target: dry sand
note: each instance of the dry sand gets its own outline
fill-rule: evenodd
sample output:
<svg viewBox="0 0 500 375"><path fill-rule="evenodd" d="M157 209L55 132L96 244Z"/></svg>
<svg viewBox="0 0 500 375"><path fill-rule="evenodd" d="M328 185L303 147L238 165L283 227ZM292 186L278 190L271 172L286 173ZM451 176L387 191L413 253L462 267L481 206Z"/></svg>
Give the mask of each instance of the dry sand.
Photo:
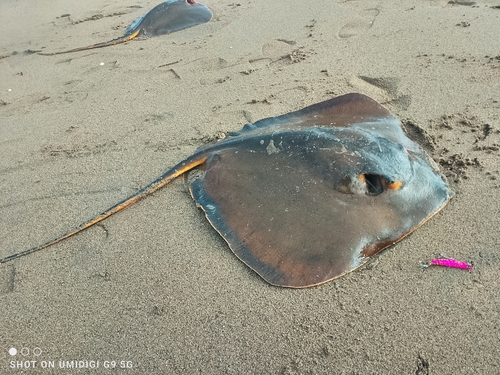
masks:
<svg viewBox="0 0 500 375"><path fill-rule="evenodd" d="M210 23L172 34L93 51L46 57L28 51L54 52L120 37L130 22L157 4L152 1L1 0L0 49L0 257L40 244L87 220L142 187L217 133L238 130L246 123L292 111L344 93L359 92L373 97L400 118L440 165L456 195L446 208L408 238L380 254L367 266L323 286L301 290L271 287L238 260L198 210L180 179L136 205L73 238L29 256L0 265L0 374L48 374L109 373L142 374L499 374L500 248L500 9L498 0L472 2L439 0L365 1L335 1L205 0L216 15ZM419 263L441 254L475 262L473 272L443 268L419 269ZM58 369L59 361L99 361L99 369ZM104 361L129 361L132 368L107 370ZM36 368L10 369L10 361L37 361ZM42 361L55 361L55 370L42 369ZM11 346L24 352L9 356Z"/></svg>

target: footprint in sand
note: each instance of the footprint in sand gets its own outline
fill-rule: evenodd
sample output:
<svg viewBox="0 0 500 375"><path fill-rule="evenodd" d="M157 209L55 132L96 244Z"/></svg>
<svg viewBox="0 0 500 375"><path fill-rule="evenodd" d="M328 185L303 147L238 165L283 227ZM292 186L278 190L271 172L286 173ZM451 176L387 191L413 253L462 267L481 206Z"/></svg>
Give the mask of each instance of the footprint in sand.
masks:
<svg viewBox="0 0 500 375"><path fill-rule="evenodd" d="M206 71L214 71L223 69L227 67L228 67L228 63L225 59L218 57L220 58L211 58L199 60L198 64L200 68Z"/></svg>
<svg viewBox="0 0 500 375"><path fill-rule="evenodd" d="M371 28L377 16L380 12L378 9L373 8L371 9L366 9L361 11L356 18L351 21L347 23L339 30L338 35L341 38L349 38L357 35L366 31Z"/></svg>

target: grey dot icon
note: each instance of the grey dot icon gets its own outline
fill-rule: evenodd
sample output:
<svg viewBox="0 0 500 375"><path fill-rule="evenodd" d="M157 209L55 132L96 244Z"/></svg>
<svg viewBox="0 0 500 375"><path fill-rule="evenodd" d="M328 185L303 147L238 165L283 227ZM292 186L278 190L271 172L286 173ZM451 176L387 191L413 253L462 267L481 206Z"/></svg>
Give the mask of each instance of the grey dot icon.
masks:
<svg viewBox="0 0 500 375"><path fill-rule="evenodd" d="M17 353L17 349L13 347L9 349L9 353L11 356L15 356Z"/></svg>
<svg viewBox="0 0 500 375"><path fill-rule="evenodd" d="M36 356L40 356L42 352L41 348L37 347L36 346L33 350L33 355Z"/></svg>
<svg viewBox="0 0 500 375"><path fill-rule="evenodd" d="M30 351L29 348L23 347L20 351L21 355L25 356L29 355Z"/></svg>

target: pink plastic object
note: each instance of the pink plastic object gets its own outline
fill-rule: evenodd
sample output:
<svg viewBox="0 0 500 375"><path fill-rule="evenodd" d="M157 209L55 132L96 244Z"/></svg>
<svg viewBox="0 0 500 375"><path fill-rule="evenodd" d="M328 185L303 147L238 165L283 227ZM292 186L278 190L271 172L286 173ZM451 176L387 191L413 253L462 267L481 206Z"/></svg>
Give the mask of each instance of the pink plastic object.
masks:
<svg viewBox="0 0 500 375"><path fill-rule="evenodd" d="M468 262L455 260L455 259L448 258L446 259L435 259L431 260L430 265L436 265L446 267L458 268L461 269L470 270L474 269L472 264Z"/></svg>

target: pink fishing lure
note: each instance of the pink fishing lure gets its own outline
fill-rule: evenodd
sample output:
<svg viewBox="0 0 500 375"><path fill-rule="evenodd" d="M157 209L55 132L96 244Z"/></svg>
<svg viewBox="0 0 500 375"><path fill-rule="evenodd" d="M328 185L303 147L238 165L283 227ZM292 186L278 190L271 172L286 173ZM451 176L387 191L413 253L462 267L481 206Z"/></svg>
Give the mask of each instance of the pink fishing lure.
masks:
<svg viewBox="0 0 500 375"><path fill-rule="evenodd" d="M430 261L430 265L434 265L446 267L456 268L468 270L472 270L473 269L473 265L471 263L463 261L456 260L451 258L446 258L444 259L434 259Z"/></svg>

